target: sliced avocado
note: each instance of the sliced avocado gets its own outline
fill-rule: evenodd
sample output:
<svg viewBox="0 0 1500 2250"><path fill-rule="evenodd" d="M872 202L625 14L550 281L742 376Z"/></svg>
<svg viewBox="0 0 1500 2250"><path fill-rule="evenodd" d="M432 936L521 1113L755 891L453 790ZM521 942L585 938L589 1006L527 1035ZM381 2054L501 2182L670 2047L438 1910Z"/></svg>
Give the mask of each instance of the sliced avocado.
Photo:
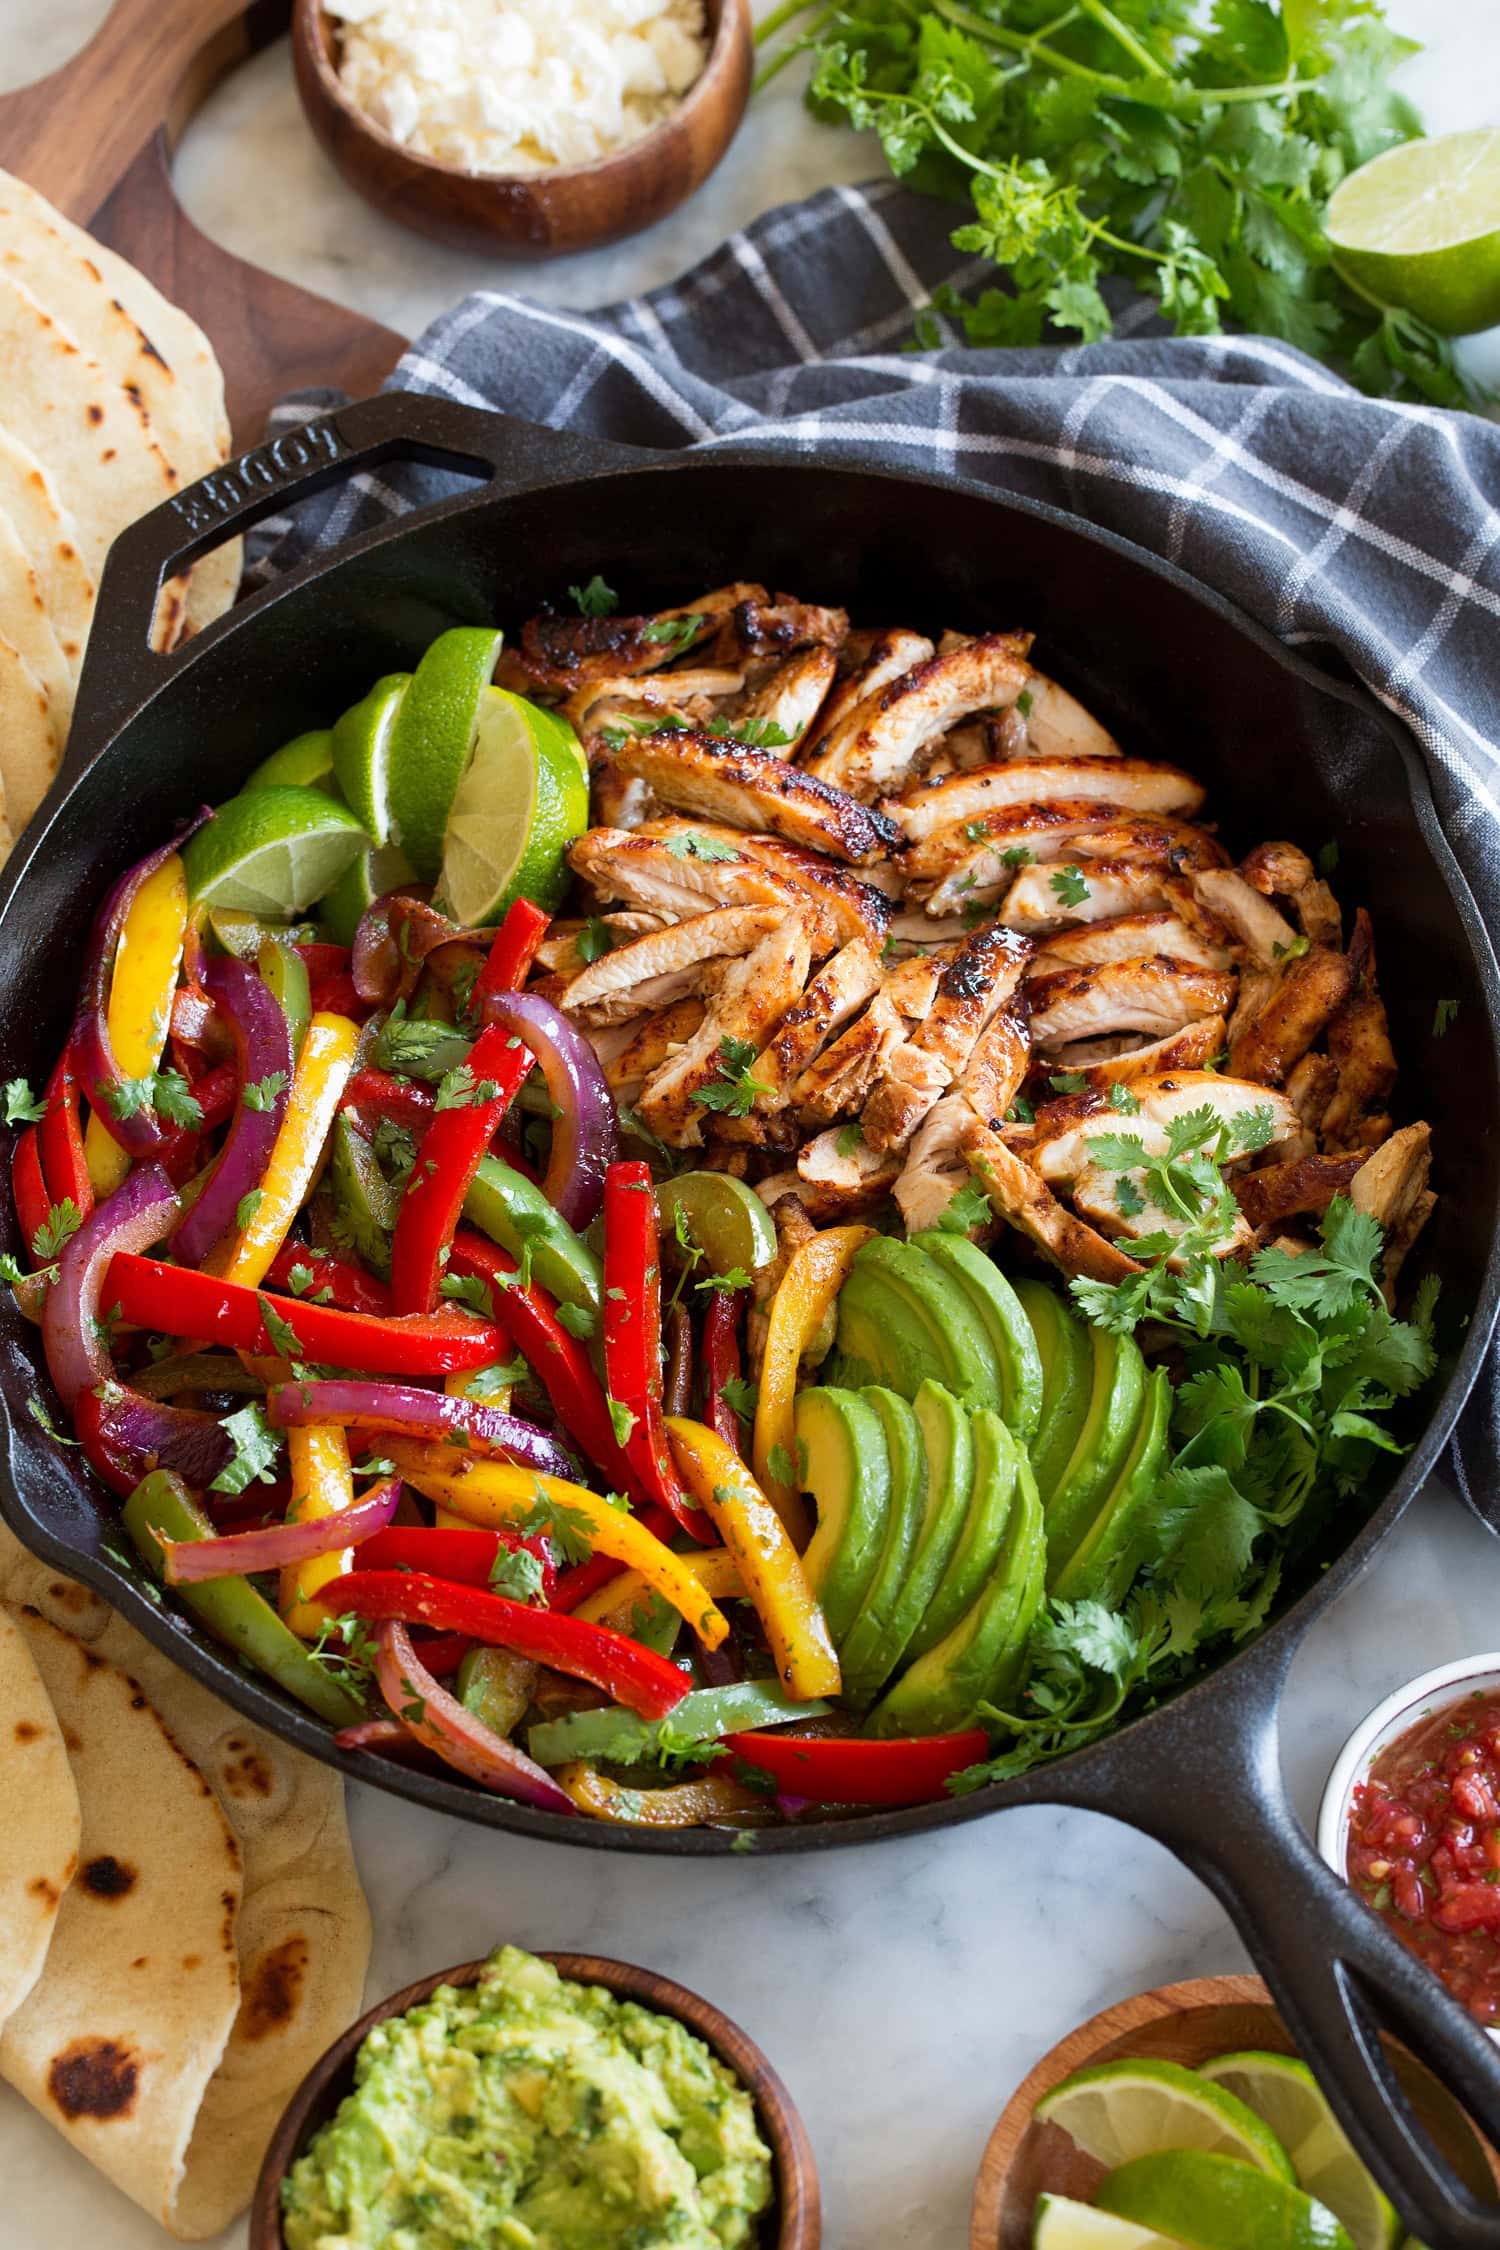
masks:
<svg viewBox="0 0 1500 2250"><path fill-rule="evenodd" d="M1045 1509L1049 1590L1054 1589L1073 1553L1093 1525L1104 1498L1114 1484L1138 1426L1145 1388L1145 1364L1133 1338L1091 1326L1087 1332L1092 1364L1089 1402L1072 1451Z"/></svg>
<svg viewBox="0 0 1500 2250"><path fill-rule="evenodd" d="M820 1602L836 1648L842 1648L881 1555L890 1508L891 1478L882 1422L873 1408L855 1392L825 1386L805 1389L796 1401L795 1424L799 1454L804 1462L800 1477L802 1489L814 1498L817 1527L802 1559L806 1574Z"/></svg>
<svg viewBox="0 0 1500 2250"><path fill-rule="evenodd" d="M999 1376L999 1396L984 1403L998 1406L1004 1420L1024 1446L1030 1444L1037 1430L1044 1394L1043 1369L1035 1334L1012 1286L989 1255L962 1235L935 1230L909 1237L911 1246L924 1251L959 1287L982 1323Z"/></svg>
<svg viewBox="0 0 1500 2250"><path fill-rule="evenodd" d="M1105 1496L1093 1522L1055 1578L1052 1590L1060 1600L1097 1599L1114 1608L1121 1601L1143 1557L1143 1545L1157 1482L1167 1455L1173 1390L1165 1368L1158 1368L1150 1375L1136 1431L1114 1484Z"/></svg>
<svg viewBox="0 0 1500 2250"><path fill-rule="evenodd" d="M995 1397L996 1377L986 1334L967 1297L935 1262L905 1243L882 1237L867 1243L858 1253L838 1298L837 1357L830 1370L842 1386L885 1385L910 1400L924 1379L940 1383L965 1404L982 1404Z"/></svg>
<svg viewBox="0 0 1500 2250"><path fill-rule="evenodd" d="M1070 1457L1090 1399L1092 1362L1087 1330L1059 1293L1040 1281L1028 1278L1016 1281L1013 1288L1033 1330L1043 1371L1043 1393L1039 1422L1029 1448L1042 1504L1046 1508Z"/></svg>
<svg viewBox="0 0 1500 2250"><path fill-rule="evenodd" d="M907 1656L915 1661L938 1643L970 1608L991 1574L1004 1534L1023 1453L998 1414L989 1409L971 1412L971 1431L974 1447L974 1473L964 1520L956 1545L925 1612L908 1642Z"/></svg>
<svg viewBox="0 0 1500 2250"><path fill-rule="evenodd" d="M911 1637L925 1615L961 1536L973 1481L974 1448L968 1411L939 1385L928 1380L918 1389L913 1405L926 1463L921 1517L907 1573L883 1635L877 1663L873 1663L866 1680L866 1694L872 1697L904 1660Z"/></svg>
<svg viewBox="0 0 1500 2250"><path fill-rule="evenodd" d="M869 1732L879 1735L914 1735L945 1732L971 1723L980 1702L1008 1696L1017 1682L1045 1588L1045 1538L1043 1515L1030 1467L1022 1461L1003 1541L991 1574L975 1601L949 1632L903 1675L871 1716Z"/></svg>
<svg viewBox="0 0 1500 2250"><path fill-rule="evenodd" d="M872 1387L861 1394L881 1421L890 1468L890 1504L885 1539L858 1613L839 1650L843 1696L858 1710L871 1701L890 1668L884 1657L891 1619L909 1578L912 1559L923 1524L927 1487L927 1468L920 1427L912 1405L888 1388Z"/></svg>

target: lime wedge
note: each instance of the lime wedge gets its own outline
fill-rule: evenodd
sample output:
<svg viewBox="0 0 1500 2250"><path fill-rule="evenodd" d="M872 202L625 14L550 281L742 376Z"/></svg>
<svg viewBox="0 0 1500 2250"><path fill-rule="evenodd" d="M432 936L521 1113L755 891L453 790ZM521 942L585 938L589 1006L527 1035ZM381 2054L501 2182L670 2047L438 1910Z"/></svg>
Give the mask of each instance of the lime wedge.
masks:
<svg viewBox="0 0 1500 2250"><path fill-rule="evenodd" d="M459 922L471 925L493 922L517 896L523 896L554 912L568 888L567 850L588 825L588 783L573 750L571 732L547 713L509 691L485 688L476 713L473 752L454 795L444 838L437 897Z"/></svg>
<svg viewBox="0 0 1500 2250"><path fill-rule="evenodd" d="M255 769L242 786L246 791L272 786L315 787L333 795L335 788L331 729L316 729L299 735L274 752Z"/></svg>
<svg viewBox="0 0 1500 2250"><path fill-rule="evenodd" d="M1343 181L1329 203L1323 222L1340 270L1358 287L1383 304L1403 307L1445 334L1468 334L1500 323L1500 126L1413 140L1383 153Z"/></svg>
<svg viewBox="0 0 1500 2250"><path fill-rule="evenodd" d="M1065 2197L1045 2194L1038 2199L1031 2250L1180 2250L1169 2239L1150 2229Z"/></svg>
<svg viewBox="0 0 1500 2250"><path fill-rule="evenodd" d="M1161 2060L1123 2059L1075 2072L1036 2105L1036 2119L1058 2125L1094 2160L1110 2166L1166 2150L1207 2150L1240 2160L1289 2183L1296 2179L1292 2164L1273 2131L1236 2096L1184 2066Z"/></svg>
<svg viewBox="0 0 1500 2250"><path fill-rule="evenodd" d="M390 839L399 842L422 880L431 881L439 874L448 815L471 754L480 704L492 676L502 639L497 630L464 627L451 629L436 638L420 659L392 728L386 752L386 784Z"/></svg>
<svg viewBox="0 0 1500 2250"><path fill-rule="evenodd" d="M758 1271L774 1262L778 1246L774 1223L764 1202L746 1183L726 1173L692 1171L664 1182L656 1191L658 1217L663 1235L663 1251L676 1271L686 1262L696 1267L699 1282L719 1274ZM682 1245L679 1225L689 1238Z"/></svg>
<svg viewBox="0 0 1500 2250"><path fill-rule="evenodd" d="M334 943L352 946L361 918L377 898L414 880L414 871L399 847L389 844L374 851L361 853L322 899L319 912L322 925Z"/></svg>
<svg viewBox="0 0 1500 2250"><path fill-rule="evenodd" d="M1396 2250L1403 2232L1395 2211L1356 2156L1308 2066L1299 2059L1274 2053L1254 2051L1224 2055L1202 2066L1202 2075L1235 2095L1269 2125L1287 2151L1299 2185L1335 2213L1360 2250Z"/></svg>
<svg viewBox="0 0 1500 2250"><path fill-rule="evenodd" d="M398 673L382 677L360 701L343 713L332 730L332 768L345 800L377 845L385 845L389 836L389 814L387 797L389 744L412 674Z"/></svg>
<svg viewBox="0 0 1500 2250"><path fill-rule="evenodd" d="M190 901L284 920L301 913L328 892L369 840L349 810L317 790L279 785L246 791L219 808L212 820L194 834L183 851Z"/></svg>
<svg viewBox="0 0 1500 2250"><path fill-rule="evenodd" d="M1200 2150L1174 2150L1138 2157L1108 2174L1096 2192L1096 2206L1197 2250L1354 2250L1350 2237L1331 2212L1300 2189L1232 2157Z"/></svg>

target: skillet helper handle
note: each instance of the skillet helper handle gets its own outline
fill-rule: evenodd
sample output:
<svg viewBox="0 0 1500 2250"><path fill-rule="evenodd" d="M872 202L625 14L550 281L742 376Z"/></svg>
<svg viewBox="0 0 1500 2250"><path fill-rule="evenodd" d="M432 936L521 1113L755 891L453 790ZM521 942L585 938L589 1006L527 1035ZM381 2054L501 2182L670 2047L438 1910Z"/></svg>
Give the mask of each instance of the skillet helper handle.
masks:
<svg viewBox="0 0 1500 2250"><path fill-rule="evenodd" d="M1380 2030L1390 2032L1440 2079L1491 2142L1500 2145L1500 2048L1322 1858L1294 1811L1283 1785L1276 1708L1287 1656L1279 1651L1250 1675L1237 1697L1205 1702L1197 1694L1154 1715L1149 1768L1122 1742L1084 1787L1051 1792L1129 1822L1161 1840L1215 1893L1243 1937L1301 2054L1316 2076L1363 2162L1395 2203L1408 2230L1435 2250L1500 2250L1500 2204L1481 2204L1424 2132L1379 2041Z"/></svg>

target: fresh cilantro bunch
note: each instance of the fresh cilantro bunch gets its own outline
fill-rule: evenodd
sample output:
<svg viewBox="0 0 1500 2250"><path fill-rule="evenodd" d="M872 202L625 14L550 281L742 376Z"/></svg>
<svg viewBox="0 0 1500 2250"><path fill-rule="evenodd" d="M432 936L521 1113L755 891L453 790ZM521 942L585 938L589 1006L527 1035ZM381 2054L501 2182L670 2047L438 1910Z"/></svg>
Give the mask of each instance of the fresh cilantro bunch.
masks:
<svg viewBox="0 0 1500 2250"><path fill-rule="evenodd" d="M1114 325L1100 283L1120 275L1148 294L1179 334L1216 333L1226 319L1284 340L1337 367L1367 392L1460 406L1473 398L1447 340L1405 311L1379 306L1340 279L1321 226L1328 199L1347 173L1422 130L1414 109L1390 84L1392 71L1415 47L1387 27L1379 0L1112 0L832 0L769 64L763 80L804 47L815 55L809 100L817 114L877 133L892 170L922 190L973 203L973 218L953 235L956 248L992 259L1009 282L968 304L949 291L919 326L919 343L941 345L945 315L977 346L1036 344L1049 326L1097 341ZM789 0L761 25L761 39L803 18L819 0Z"/></svg>

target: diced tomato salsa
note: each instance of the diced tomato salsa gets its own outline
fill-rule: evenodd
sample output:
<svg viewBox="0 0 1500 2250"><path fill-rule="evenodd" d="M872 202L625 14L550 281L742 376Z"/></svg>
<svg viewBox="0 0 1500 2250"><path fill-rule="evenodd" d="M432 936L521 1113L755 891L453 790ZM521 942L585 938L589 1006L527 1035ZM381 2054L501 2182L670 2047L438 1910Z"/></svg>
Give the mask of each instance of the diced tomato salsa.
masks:
<svg viewBox="0 0 1500 2250"><path fill-rule="evenodd" d="M1349 1881L1477 2019L1486 2024L1500 2020L1500 1693L1480 1691L1424 1714L1421 1720L1381 1752L1353 1796L1346 1864Z"/></svg>

